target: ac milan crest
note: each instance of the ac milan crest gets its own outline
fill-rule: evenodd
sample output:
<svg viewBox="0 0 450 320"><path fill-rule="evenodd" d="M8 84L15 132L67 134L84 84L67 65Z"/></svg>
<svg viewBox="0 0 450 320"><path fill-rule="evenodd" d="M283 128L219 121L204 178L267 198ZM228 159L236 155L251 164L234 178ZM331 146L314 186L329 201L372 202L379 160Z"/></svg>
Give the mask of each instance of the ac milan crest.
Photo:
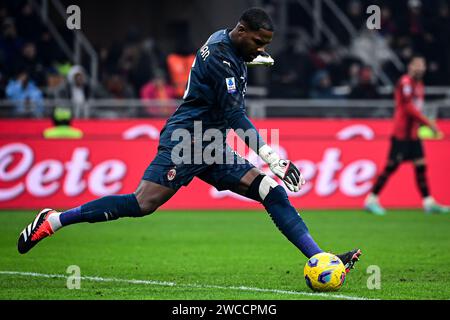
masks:
<svg viewBox="0 0 450 320"><path fill-rule="evenodd" d="M169 170L167 174L167 178L170 182L171 181L175 178L176 174L176 170L177 169L173 168Z"/></svg>

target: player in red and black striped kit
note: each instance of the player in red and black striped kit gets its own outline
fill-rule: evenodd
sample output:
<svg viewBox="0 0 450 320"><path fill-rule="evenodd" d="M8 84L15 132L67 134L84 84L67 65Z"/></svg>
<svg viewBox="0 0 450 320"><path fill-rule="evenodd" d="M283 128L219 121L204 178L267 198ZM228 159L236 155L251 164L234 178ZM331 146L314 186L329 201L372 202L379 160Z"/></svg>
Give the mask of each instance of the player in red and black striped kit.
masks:
<svg viewBox="0 0 450 320"><path fill-rule="evenodd" d="M429 193L428 183L426 177L426 165L422 143L418 136L418 130L420 126L429 126L435 135L442 135L434 121L426 117L422 112L424 101L424 86L422 80L426 70L426 60L421 56L414 56L411 60L408 66L408 73L402 76L398 82L395 89L395 103L394 126L393 134L391 138L391 146L387 163L383 171L377 180L371 192L367 197L365 201L365 207L368 211L377 215L385 215L385 209L379 204L378 195L386 183L389 177L395 172L399 165L406 161L412 161L414 166L415 172L416 182L422 197L424 210L428 213L447 213L449 209L436 203Z"/></svg>

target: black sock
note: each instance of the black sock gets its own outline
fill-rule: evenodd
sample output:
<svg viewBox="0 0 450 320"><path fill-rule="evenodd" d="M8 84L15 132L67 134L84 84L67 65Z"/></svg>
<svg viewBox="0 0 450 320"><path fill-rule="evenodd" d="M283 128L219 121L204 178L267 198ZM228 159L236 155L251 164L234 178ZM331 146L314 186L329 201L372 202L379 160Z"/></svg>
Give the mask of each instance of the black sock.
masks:
<svg viewBox="0 0 450 320"><path fill-rule="evenodd" d="M420 165L415 165L415 172L416 182L422 196L422 198L428 197L429 196L429 192L428 185L426 177L426 168L425 164L418 164Z"/></svg>
<svg viewBox="0 0 450 320"><path fill-rule="evenodd" d="M389 177L395 172L398 167L398 163L394 162L389 162L382 173L378 178L372 190L373 194L378 195L386 183Z"/></svg>

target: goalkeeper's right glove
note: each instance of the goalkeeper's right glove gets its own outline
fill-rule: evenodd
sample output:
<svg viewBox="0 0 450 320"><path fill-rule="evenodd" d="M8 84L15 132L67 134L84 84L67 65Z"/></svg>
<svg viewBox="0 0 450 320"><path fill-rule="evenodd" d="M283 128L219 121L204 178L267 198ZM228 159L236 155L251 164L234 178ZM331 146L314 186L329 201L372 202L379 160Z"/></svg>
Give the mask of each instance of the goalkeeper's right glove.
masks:
<svg viewBox="0 0 450 320"><path fill-rule="evenodd" d="M258 150L258 154L269 166L272 172L282 180L290 191L294 192L298 192L305 183L306 182L303 176L296 166L289 160L280 159L280 157L274 151L271 147L266 144Z"/></svg>

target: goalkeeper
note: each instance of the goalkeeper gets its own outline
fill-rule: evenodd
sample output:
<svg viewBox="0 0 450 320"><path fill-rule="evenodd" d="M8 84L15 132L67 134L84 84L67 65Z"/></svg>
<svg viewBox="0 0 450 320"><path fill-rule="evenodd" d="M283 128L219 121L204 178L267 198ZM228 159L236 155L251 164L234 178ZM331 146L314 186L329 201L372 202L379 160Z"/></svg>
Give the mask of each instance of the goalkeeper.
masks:
<svg viewBox="0 0 450 320"><path fill-rule="evenodd" d="M263 174L245 159L241 158L224 141L212 151L214 159L227 159L226 163L206 161L195 152L195 145L201 143L201 156L208 150L211 140L202 138L213 132L219 132L223 139L226 135L227 130L232 128L243 139L269 166L273 173L281 179L290 191L298 192L305 181L299 170L288 160L281 159L264 141L246 115L244 99L247 80L247 64L272 64L264 49L271 42L274 30L272 21L266 12L258 8L251 8L244 12L233 30L220 30L211 35L207 41L197 53L191 69L182 104L168 120L161 132L157 155L146 170L136 191L132 194L107 196L63 212L47 209L42 210L35 219L20 235L18 243L19 253L26 253L38 242L61 228L75 223L108 221L124 217L140 217L151 214L167 201L183 186L187 186L193 178L197 177L220 190L229 190L259 202L263 205L281 232L308 258L322 251L311 236L303 220L289 201L285 189L274 180ZM361 253L358 248L339 256L348 270L354 265ZM180 145L180 133L190 135L188 146L194 146L194 152L188 153L193 148L184 148L181 153L177 151ZM195 133L198 124L203 130L199 142ZM253 139L246 139L249 135Z"/></svg>

